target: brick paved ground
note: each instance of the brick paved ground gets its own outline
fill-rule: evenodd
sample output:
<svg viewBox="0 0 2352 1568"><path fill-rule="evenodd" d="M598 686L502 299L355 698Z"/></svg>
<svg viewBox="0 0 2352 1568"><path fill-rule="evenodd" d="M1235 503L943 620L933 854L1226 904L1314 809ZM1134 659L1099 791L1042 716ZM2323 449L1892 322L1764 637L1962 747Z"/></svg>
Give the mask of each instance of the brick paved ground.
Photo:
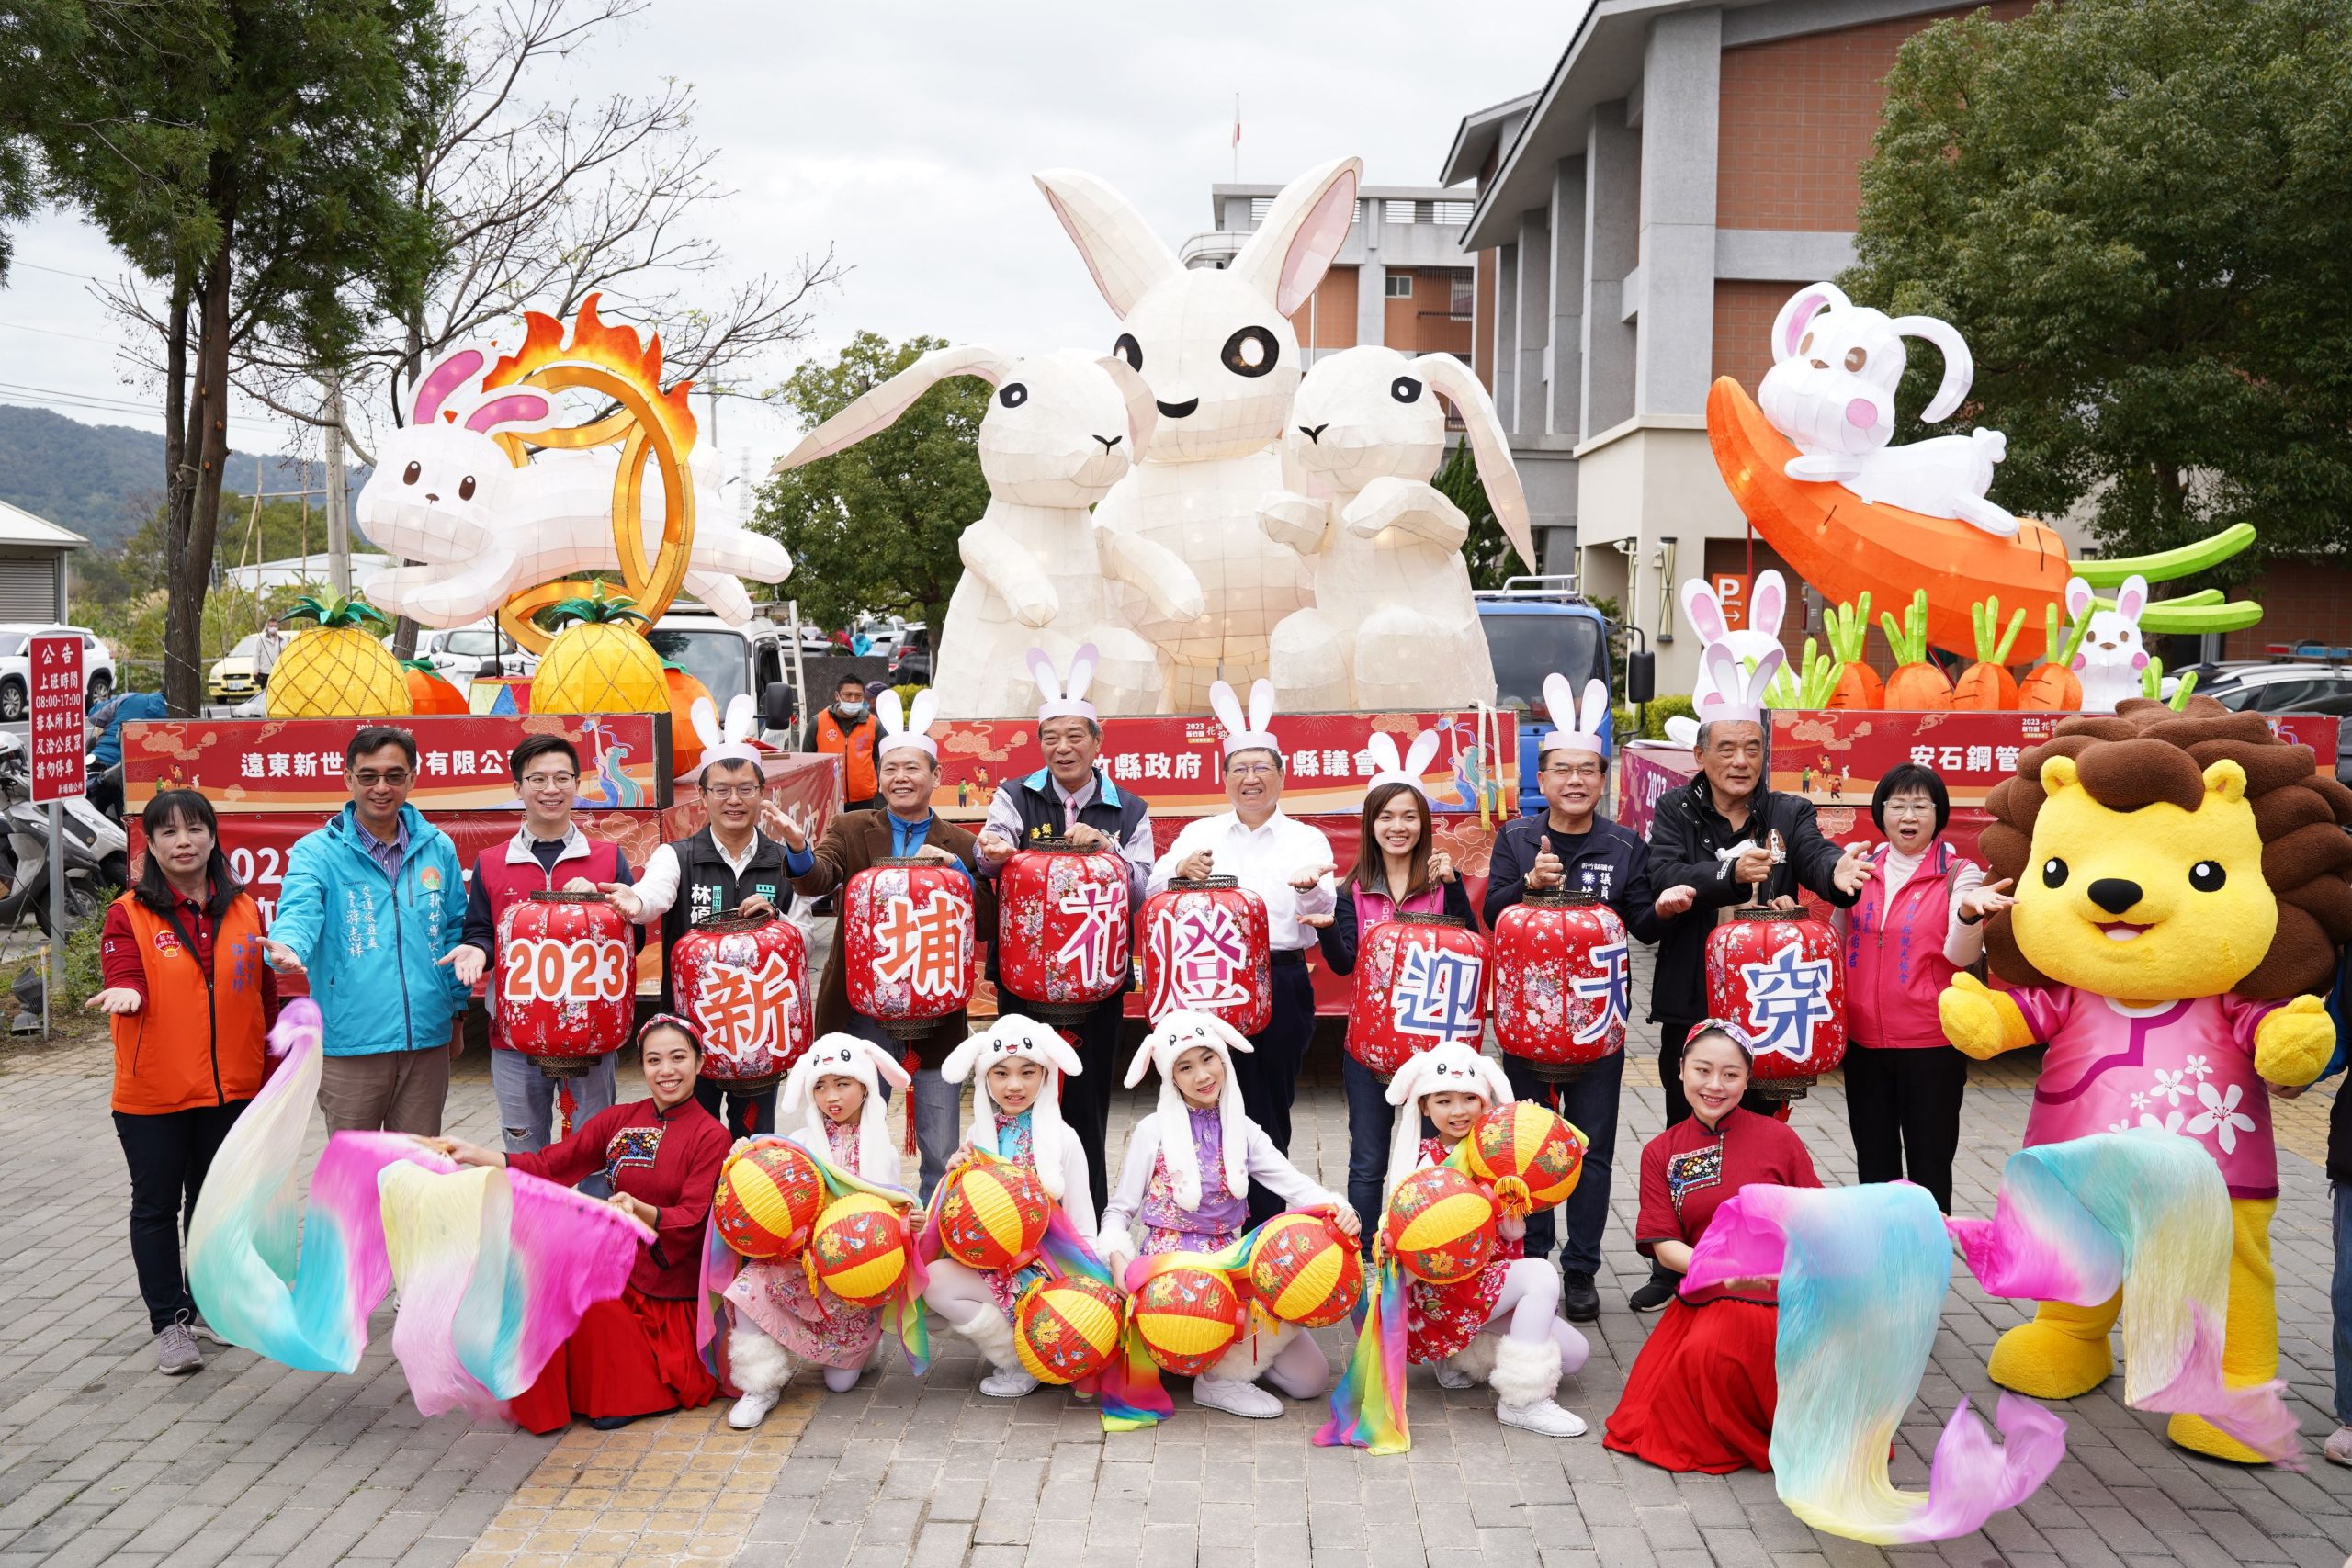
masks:
<svg viewBox="0 0 2352 1568"><path fill-rule="evenodd" d="M1768 1476L1674 1477L1603 1450L1596 1432L1650 1323L1623 1306L1641 1268L1625 1243L1639 1143L1661 1124L1650 1062L1632 1063L1604 1308L1590 1364L1561 1394L1597 1428L1579 1440L1548 1441L1498 1427L1489 1393L1442 1393L1421 1371L1412 1379L1413 1452L1387 1461L1310 1447L1317 1409L1252 1424L1189 1408L1157 1431L1105 1438L1093 1413L1054 1393L1008 1404L979 1397L973 1355L950 1339L926 1384L893 1369L843 1397L797 1392L751 1438L728 1432L717 1410L548 1440L414 1412L388 1350L389 1314L357 1376L296 1374L232 1350L184 1381L155 1375L124 1238L125 1181L105 1109L107 1055L94 1044L0 1048L0 1184L13 1221L0 1234L0 1564L155 1563L629 1564L687 1562L978 1568L1268 1564L1541 1563L1545 1568L1823 1568L1866 1563L2064 1565L2285 1563L2335 1568L2352 1549L2352 1472L2247 1471L2194 1461L2163 1443L2161 1418L2123 1410L2114 1383L2068 1405L2070 1459L2039 1496L1966 1540L1885 1552L1814 1533L1778 1505ZM2315 1163L2330 1097L2320 1093L2287 1111L2285 1193L2276 1227L2287 1374L2311 1446L2329 1429L2326 1190ZM2017 1310L1955 1289L1929 1374L1904 1430L1896 1481L1917 1487L1942 1419L1962 1393L1990 1408L1982 1357ZM1958 1190L1962 1207L1982 1213L2024 1118L2026 1072L1981 1072L1969 1098ZM1336 1187L1345 1162L1345 1121L1334 1083L1309 1086L1298 1154ZM1801 1106L1796 1118L1828 1180L1852 1176L1840 1094L1834 1081ZM483 1141L493 1135L488 1085L478 1056L458 1075L454 1128Z"/></svg>

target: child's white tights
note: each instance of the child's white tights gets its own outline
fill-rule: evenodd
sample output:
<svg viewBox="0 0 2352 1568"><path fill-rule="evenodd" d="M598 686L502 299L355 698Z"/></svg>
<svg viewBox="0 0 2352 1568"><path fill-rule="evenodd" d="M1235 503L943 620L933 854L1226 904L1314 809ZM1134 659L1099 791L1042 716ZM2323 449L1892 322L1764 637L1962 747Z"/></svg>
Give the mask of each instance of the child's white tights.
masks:
<svg viewBox="0 0 2352 1568"><path fill-rule="evenodd" d="M1558 1315L1561 1278L1546 1258L1521 1258L1510 1262L1494 1312L1481 1332L1500 1328L1508 1337L1530 1345L1540 1345L1548 1338L1560 1348L1563 1374L1577 1372L1589 1358L1589 1345L1578 1330Z"/></svg>

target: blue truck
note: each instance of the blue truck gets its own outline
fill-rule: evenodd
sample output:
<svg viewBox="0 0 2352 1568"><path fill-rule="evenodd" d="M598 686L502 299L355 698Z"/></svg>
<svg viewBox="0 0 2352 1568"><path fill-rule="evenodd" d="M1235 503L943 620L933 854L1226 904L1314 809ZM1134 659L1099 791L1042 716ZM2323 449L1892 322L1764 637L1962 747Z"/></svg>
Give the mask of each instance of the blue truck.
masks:
<svg viewBox="0 0 2352 1568"><path fill-rule="evenodd" d="M1476 597L1496 673L1498 706L1517 714L1521 814L1535 814L1545 808L1534 784L1542 739L1555 728L1542 693L1546 675L1556 672L1566 677L1573 691L1581 692L1587 680L1600 679L1616 690L1611 658L1611 622L1579 594L1574 576L1512 576L1501 589L1480 591Z"/></svg>

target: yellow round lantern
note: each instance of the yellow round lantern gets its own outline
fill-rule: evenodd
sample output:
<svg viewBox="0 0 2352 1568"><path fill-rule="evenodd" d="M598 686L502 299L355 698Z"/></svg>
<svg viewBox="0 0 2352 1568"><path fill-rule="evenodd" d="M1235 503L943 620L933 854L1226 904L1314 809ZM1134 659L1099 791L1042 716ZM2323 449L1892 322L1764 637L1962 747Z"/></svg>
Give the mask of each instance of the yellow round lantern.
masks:
<svg viewBox="0 0 2352 1568"><path fill-rule="evenodd" d="M825 1190L816 1161L804 1150L789 1142L763 1142L727 1160L722 1167L712 1209L712 1223L729 1247L743 1257L762 1260L797 1252L806 1246L822 1211Z"/></svg>
<svg viewBox="0 0 2352 1568"><path fill-rule="evenodd" d="M803 1258L811 1286L821 1284L844 1302L865 1306L880 1306L899 1287L910 1265L909 1235L899 1208L876 1193L853 1192L834 1201L820 1214Z"/></svg>
<svg viewBox="0 0 2352 1568"><path fill-rule="evenodd" d="M1058 1384L1073 1383L1100 1372L1117 1352L1124 1322L1125 1298L1114 1287L1084 1277L1073 1276L1032 1283L1015 1308L1015 1346L1021 1365L1042 1382Z"/></svg>
<svg viewBox="0 0 2352 1568"><path fill-rule="evenodd" d="M1132 1321L1148 1354L1163 1369L1177 1375L1193 1376L1214 1364L1228 1350L1240 1333L1243 1313L1241 1300L1226 1274L1201 1259L1161 1267L1135 1292Z"/></svg>
<svg viewBox="0 0 2352 1568"><path fill-rule="evenodd" d="M1033 1168L1008 1162L967 1165L948 1179L938 1206L940 1247L950 1258L984 1272L999 1272L1022 1266L1035 1257L1044 1239L1052 1213L1052 1201Z"/></svg>
<svg viewBox="0 0 2352 1568"><path fill-rule="evenodd" d="M1441 1166L1418 1170L1399 1182L1391 1195L1384 1223L1384 1237L1390 1252L1408 1273L1430 1284L1450 1284L1473 1275L1489 1260L1495 1245L1497 1212L1493 1199L1471 1179L1456 1169Z"/></svg>
<svg viewBox="0 0 2352 1568"><path fill-rule="evenodd" d="M1251 1253L1249 1278L1252 1295L1277 1320L1312 1328L1337 1324L1352 1311L1363 1292L1362 1262L1357 1244L1341 1235L1327 1216L1306 1213L1286 1213L1272 1218L1260 1227Z"/></svg>
<svg viewBox="0 0 2352 1568"><path fill-rule="evenodd" d="M1489 1185L1502 1212L1518 1215L1555 1206L1571 1195L1580 1178L1586 1141L1577 1129L1547 1107L1526 1101L1513 1101L1488 1111L1473 1128L1466 1144L1466 1160L1472 1174Z"/></svg>

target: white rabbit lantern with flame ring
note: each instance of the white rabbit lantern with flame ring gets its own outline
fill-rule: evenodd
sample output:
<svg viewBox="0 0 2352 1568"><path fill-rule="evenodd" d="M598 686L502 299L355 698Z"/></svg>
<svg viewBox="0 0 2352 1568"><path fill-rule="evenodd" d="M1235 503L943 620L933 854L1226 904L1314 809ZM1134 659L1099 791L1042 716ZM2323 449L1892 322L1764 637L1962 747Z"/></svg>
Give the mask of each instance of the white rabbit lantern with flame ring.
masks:
<svg viewBox="0 0 2352 1568"><path fill-rule="evenodd" d="M1260 521L1266 536L1300 552L1308 563L1316 604L1282 620L1270 639L1270 675L1289 711L1448 708L1494 703L1497 683L1462 546L1471 525L1459 507L1427 482L1445 454L1444 399L1460 412L1489 501L1513 547L1532 565L1533 548L1525 497L1490 400L1468 367L1448 354L1408 357L1384 346L1359 346L1322 358L1307 372L1295 402L1283 455L1292 487L1265 499Z"/></svg>
<svg viewBox="0 0 2352 1568"><path fill-rule="evenodd" d="M1095 176L1065 169L1035 177L1122 326L1113 347L1148 384L1159 418L1141 461L1095 512L1095 523L1122 540L1146 540L1182 556L1199 580L1204 608L1196 618L1170 615L1130 581L1114 584L1112 598L1161 660L1162 711L1200 712L1214 679L1247 682L1268 672L1268 638L1281 619L1308 604L1306 563L1259 530L1259 505L1284 484L1278 452L1303 367L1291 316L1306 305L1346 237L1354 211L1362 162L1349 157L1320 165L1287 186L1227 268L1187 269L1125 199Z"/></svg>
<svg viewBox="0 0 2352 1568"><path fill-rule="evenodd" d="M995 389L978 432L978 449L991 497L986 512L959 536L959 554L966 570L951 598L935 649L933 686L940 716L956 720L1026 714L1035 703L1025 658L1034 646L1063 663L1086 643L1097 649L1094 702L1107 715L1156 712L1162 683L1156 652L1107 603L1112 585L1125 582L1151 614L1175 625L1201 615L1200 584L1182 558L1146 539L1097 528L1088 511L1128 474L1133 457L1151 441L1155 419L1149 390L1124 359L1068 351L1022 359L980 344L931 351L810 432L776 467L786 470L849 447L892 425L929 388L953 376L977 376Z"/></svg>
<svg viewBox="0 0 2352 1568"><path fill-rule="evenodd" d="M1774 363L1758 386L1758 402L1768 422L1800 450L1783 468L1790 479L1842 484L1862 501L1965 522L1987 534L2007 538L2019 532L2018 519L1984 497L2007 449L2004 434L1985 428L1892 446L1894 398L1906 365L1903 338L1917 337L1936 345L1944 357L1944 374L1938 392L1921 415L1924 423L1940 423L1959 409L1973 383L1973 360L1959 331L1939 319L1922 316L1890 318L1877 310L1854 305L1833 284L1810 284L1781 307L1771 332Z"/></svg>

